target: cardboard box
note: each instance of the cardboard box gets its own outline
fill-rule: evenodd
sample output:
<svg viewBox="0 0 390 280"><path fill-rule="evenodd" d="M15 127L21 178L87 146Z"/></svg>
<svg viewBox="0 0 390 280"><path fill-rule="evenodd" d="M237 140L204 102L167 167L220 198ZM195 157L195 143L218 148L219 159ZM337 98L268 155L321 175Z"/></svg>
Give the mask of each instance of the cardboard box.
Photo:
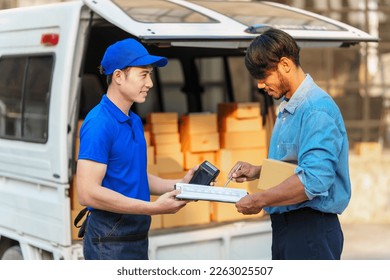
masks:
<svg viewBox="0 0 390 280"><path fill-rule="evenodd" d="M155 123L150 126L151 131L153 134L168 133L178 133L179 130L177 121L174 123L161 123L155 124Z"/></svg>
<svg viewBox="0 0 390 280"><path fill-rule="evenodd" d="M258 189L265 190L269 188L273 187L279 184L291 176L295 173L295 169L298 165L277 160L271 159L264 159L262 167L260 177L258 183Z"/></svg>
<svg viewBox="0 0 390 280"><path fill-rule="evenodd" d="M155 147L153 146L147 146L147 163L150 164L154 164L155 162Z"/></svg>
<svg viewBox="0 0 390 280"><path fill-rule="evenodd" d="M78 211L84 208L84 206L80 205L79 202L77 190L77 183L76 176L75 174L72 178L72 181L70 186L70 190L71 205L71 209L74 210Z"/></svg>
<svg viewBox="0 0 390 280"><path fill-rule="evenodd" d="M233 117L238 119L255 118L260 116L260 103L258 102L247 102L237 103L233 102L231 103L222 103L218 104L218 116L221 117Z"/></svg>
<svg viewBox="0 0 390 280"><path fill-rule="evenodd" d="M176 112L154 112L147 115L147 122L152 124L169 123L177 123L178 121L178 113Z"/></svg>
<svg viewBox="0 0 390 280"><path fill-rule="evenodd" d="M81 240L83 239L78 237L79 228L76 228L74 225L74 220L77 216L79 213L81 209L79 210L71 210L71 239L74 240ZM79 223L80 226L84 221L86 217L85 215L82 220Z"/></svg>
<svg viewBox="0 0 390 280"><path fill-rule="evenodd" d="M266 137L265 130L263 129L259 131L254 131L232 132L220 132L220 147L227 149L240 149L257 148L266 147Z"/></svg>
<svg viewBox="0 0 390 280"><path fill-rule="evenodd" d="M193 225L206 224L210 222L210 201L198 201L196 202L191 202L189 203L175 214L166 214L162 215L162 222L163 228L167 228L187 226Z"/></svg>
<svg viewBox="0 0 390 280"><path fill-rule="evenodd" d="M152 139L152 140L153 145L168 144L172 144L181 142L180 141L180 137L179 133L165 133L163 134L153 134Z"/></svg>
<svg viewBox="0 0 390 280"><path fill-rule="evenodd" d="M212 133L218 131L218 127L217 114L213 113L189 113L191 114L181 116L180 132L188 135L197 134Z"/></svg>
<svg viewBox="0 0 390 280"><path fill-rule="evenodd" d="M183 166L184 158L183 153L175 153L177 154L172 154L168 155L168 154L161 155L157 155L156 154L155 159L159 174L164 173L168 173L179 172L183 171L184 167Z"/></svg>
<svg viewBox="0 0 390 280"><path fill-rule="evenodd" d="M210 133L196 134L189 135L182 137L182 139L183 151L198 152L208 152L217 151L220 147L219 137L219 133L217 132L208 132Z"/></svg>
<svg viewBox="0 0 390 280"><path fill-rule="evenodd" d="M158 176L159 172L158 174L158 166L155 164L150 164L148 163L147 167L147 171L148 173L153 175Z"/></svg>
<svg viewBox="0 0 390 280"><path fill-rule="evenodd" d="M151 135L150 131L144 130L144 135L147 147L148 146L152 145L151 144Z"/></svg>
<svg viewBox="0 0 390 280"><path fill-rule="evenodd" d="M220 131L227 132L232 132L253 131L259 131L263 129L262 124L262 118L260 116L252 118L240 119L239 119L231 117L227 117L221 118L219 120Z"/></svg>
<svg viewBox="0 0 390 280"><path fill-rule="evenodd" d="M264 210L260 211L258 214L250 215L242 215L244 214L238 212L235 206L235 204L229 203L212 202L212 208L211 221L216 222L228 222L241 220L257 218L264 216Z"/></svg>
<svg viewBox="0 0 390 280"><path fill-rule="evenodd" d="M187 173L187 171L178 171L180 172L163 173L158 174L158 176L164 179L182 179Z"/></svg>
<svg viewBox="0 0 390 280"><path fill-rule="evenodd" d="M151 218L151 224L150 228L151 230L155 229L159 229L162 228L162 215L152 215ZM151 195L150 201L153 202L157 200L159 196Z"/></svg>
<svg viewBox="0 0 390 280"><path fill-rule="evenodd" d="M215 151L207 152L195 152L185 151L184 154L184 168L188 170L197 165L202 163L203 161L207 160L210 162L215 162L216 157L216 153Z"/></svg>
<svg viewBox="0 0 390 280"><path fill-rule="evenodd" d="M161 229L162 227L162 215L152 215L151 218L151 224L150 228L151 230L156 229Z"/></svg>
<svg viewBox="0 0 390 280"><path fill-rule="evenodd" d="M173 154L177 154L181 153L181 143L177 143L159 144L154 146L155 148L155 154L158 155L164 155L169 154L167 155Z"/></svg>
<svg viewBox="0 0 390 280"><path fill-rule="evenodd" d="M261 165L263 161L267 156L267 150L264 148L250 148L246 149L220 149L216 154L216 164L218 165L219 169L228 173L235 163L242 161L250 163L254 165Z"/></svg>

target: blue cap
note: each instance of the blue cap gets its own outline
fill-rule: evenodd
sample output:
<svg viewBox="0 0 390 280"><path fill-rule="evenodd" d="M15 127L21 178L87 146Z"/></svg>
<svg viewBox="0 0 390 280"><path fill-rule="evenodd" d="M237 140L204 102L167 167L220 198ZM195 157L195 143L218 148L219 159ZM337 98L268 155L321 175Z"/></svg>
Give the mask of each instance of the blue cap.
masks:
<svg viewBox="0 0 390 280"><path fill-rule="evenodd" d="M168 62L167 58L159 56L150 55L144 46L140 43L134 39L129 38L121 41L119 41L108 47L105 53L101 62L101 66L103 67L104 74L109 75L113 73L117 69L123 69L127 67L134 66L146 66L151 65L160 67L164 67Z"/></svg>

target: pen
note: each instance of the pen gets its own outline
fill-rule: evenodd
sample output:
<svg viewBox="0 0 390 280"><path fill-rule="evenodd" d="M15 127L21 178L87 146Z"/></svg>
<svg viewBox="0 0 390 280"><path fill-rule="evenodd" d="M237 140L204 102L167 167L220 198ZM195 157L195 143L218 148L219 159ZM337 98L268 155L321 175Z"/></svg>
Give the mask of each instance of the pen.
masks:
<svg viewBox="0 0 390 280"><path fill-rule="evenodd" d="M241 164L240 164L228 179L226 183L225 183L223 187L225 188L232 179L233 177L233 173L238 172L236 171L240 170L241 166Z"/></svg>

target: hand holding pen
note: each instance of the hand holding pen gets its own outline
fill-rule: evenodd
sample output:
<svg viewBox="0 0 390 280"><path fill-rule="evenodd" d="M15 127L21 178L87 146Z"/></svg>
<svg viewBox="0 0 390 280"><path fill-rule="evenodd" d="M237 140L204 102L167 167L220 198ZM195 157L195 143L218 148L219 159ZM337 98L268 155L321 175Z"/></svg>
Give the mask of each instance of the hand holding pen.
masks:
<svg viewBox="0 0 390 280"><path fill-rule="evenodd" d="M228 179L226 183L225 183L223 187L226 187L228 184L233 178L233 174L240 170L241 166L241 164L238 164L238 165L234 172L232 173L231 174Z"/></svg>
<svg viewBox="0 0 390 280"><path fill-rule="evenodd" d="M236 182L241 183L247 181L251 181L259 178L261 167L261 166L252 165L252 164L246 162L238 161L233 167L230 171L228 175L228 181L225 185L225 186L232 180Z"/></svg>

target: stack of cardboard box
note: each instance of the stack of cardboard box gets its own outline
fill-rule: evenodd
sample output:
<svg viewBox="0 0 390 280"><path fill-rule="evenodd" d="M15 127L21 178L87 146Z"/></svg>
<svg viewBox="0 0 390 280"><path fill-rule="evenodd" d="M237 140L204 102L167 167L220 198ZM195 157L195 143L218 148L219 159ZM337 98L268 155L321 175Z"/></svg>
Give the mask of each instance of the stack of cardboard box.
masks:
<svg viewBox="0 0 390 280"><path fill-rule="evenodd" d="M218 105L218 118L220 141L221 149L217 152L216 162L221 171L219 176L218 185L223 185L227 179L227 174L237 161L245 161L257 165L261 165L263 160L267 156L266 133L262 125L262 119L260 113L260 104L255 102L248 102L246 103L222 103ZM212 220L217 222L224 221L229 221L262 216L263 212L257 215L245 216L238 213L234 205L222 203L213 203ZM233 182L229 183L228 187L242 188L246 189L249 193L257 192L257 181L253 181L239 184Z"/></svg>
<svg viewBox="0 0 390 280"><path fill-rule="evenodd" d="M184 166L186 170L188 170L206 160L213 162L215 161L215 154L219 148L219 138L217 126L217 115L212 113L191 113L180 117L180 139L184 156ZM162 228L168 228L193 225L206 224L210 222L210 201L198 201L189 203L182 209L174 215L163 215L162 220Z"/></svg>
<svg viewBox="0 0 390 280"><path fill-rule="evenodd" d="M175 112L157 112L148 114L145 126L145 138L147 143L148 165L148 173L165 178L180 178L184 176L183 158L183 154L181 150L181 145L179 137L178 125L178 114ZM152 218L151 229L158 229L163 227L163 215L153 215ZM155 196L151 196L151 201L155 201L159 197Z"/></svg>
<svg viewBox="0 0 390 280"><path fill-rule="evenodd" d="M187 170L203 162L205 159L213 163L215 162L215 156L220 147L219 140L219 136L217 122L217 115L214 113L190 113L181 117L180 126L180 138L183 146L184 160L184 166Z"/></svg>
<svg viewBox="0 0 390 280"><path fill-rule="evenodd" d="M150 113L147 118L147 123L145 126L145 130L150 132L151 139L151 143L154 148L154 162L156 165L158 174L182 173L184 169L183 164L183 154L181 150L181 145L179 137L178 124L178 114L175 112L167 112L165 113ZM149 164L153 164L151 161Z"/></svg>

